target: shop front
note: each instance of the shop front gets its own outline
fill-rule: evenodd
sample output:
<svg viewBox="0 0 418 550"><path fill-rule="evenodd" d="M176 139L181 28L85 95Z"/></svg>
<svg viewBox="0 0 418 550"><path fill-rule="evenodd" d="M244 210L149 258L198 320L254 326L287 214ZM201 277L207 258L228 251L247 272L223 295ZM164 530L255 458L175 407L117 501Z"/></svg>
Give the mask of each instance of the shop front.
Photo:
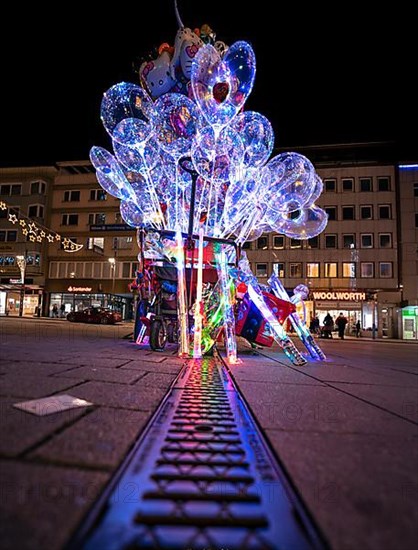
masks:
<svg viewBox="0 0 418 550"><path fill-rule="evenodd" d="M123 320L127 320L132 319L132 294L121 295L102 292L93 292L93 287L85 285L81 286L71 285L67 285L64 290L56 289L52 289L49 293L49 299L47 316L52 317L65 317L70 311L80 311L89 307L105 307L120 312Z"/></svg>
<svg viewBox="0 0 418 550"><path fill-rule="evenodd" d="M19 316L21 312L23 316L40 316L42 304L43 289L37 285L26 285L23 287L19 284L2 284L0 287L0 315L13 316ZM21 309L21 301L23 298L23 308Z"/></svg>
<svg viewBox="0 0 418 550"><path fill-rule="evenodd" d="M402 326L402 338L406 340L418 340L418 306L410 306L402 308L401 312Z"/></svg>
<svg viewBox="0 0 418 550"><path fill-rule="evenodd" d="M319 318L322 327L325 316L329 313L335 322L341 312L346 317L347 321L346 333L349 335L355 335L356 331L355 326L358 320L364 332L372 334L377 330L377 302L373 299L369 299L368 293L361 291L341 290L335 291L313 291L312 293L314 312Z"/></svg>

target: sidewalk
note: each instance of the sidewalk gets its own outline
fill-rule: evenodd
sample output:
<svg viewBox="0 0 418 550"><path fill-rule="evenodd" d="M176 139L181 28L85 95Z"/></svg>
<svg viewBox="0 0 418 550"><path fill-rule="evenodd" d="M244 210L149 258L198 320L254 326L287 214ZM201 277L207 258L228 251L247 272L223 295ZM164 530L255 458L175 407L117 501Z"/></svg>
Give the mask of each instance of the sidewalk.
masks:
<svg viewBox="0 0 418 550"><path fill-rule="evenodd" d="M2 526L0 532L3 549L61 550L127 454L183 365L172 347L162 354L141 349L122 337L126 330L119 327L86 326L74 334L74 324L48 324L45 332L38 332L41 323L22 323L20 332L13 324L1 322L0 397L2 436L0 445ZM230 369L241 391L312 514L334 549L376 550L398 548L408 550L416 548L418 517L417 445L418 387L416 348L390 342L384 346L362 340L354 346L352 341L319 341L328 356L326 363L310 363L305 367L294 367L278 349L253 351L245 346L240 351L241 363ZM69 394L95 403L93 407L60 412L49 416L37 417L12 408L13 403L57 394Z"/></svg>

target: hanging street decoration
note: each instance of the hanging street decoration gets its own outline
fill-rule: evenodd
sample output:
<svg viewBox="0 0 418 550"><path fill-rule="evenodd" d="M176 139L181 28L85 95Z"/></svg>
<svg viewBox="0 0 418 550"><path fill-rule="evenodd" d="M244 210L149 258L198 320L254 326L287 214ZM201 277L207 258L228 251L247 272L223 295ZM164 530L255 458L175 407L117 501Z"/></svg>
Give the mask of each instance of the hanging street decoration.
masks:
<svg viewBox="0 0 418 550"><path fill-rule="evenodd" d="M37 242L41 243L46 239L48 243L57 242L62 241L64 251L71 253L76 252L83 248L83 245L76 243L70 239L64 238L58 233L45 227L41 224L33 221L19 212L15 210L13 206L9 205L4 201L0 201L0 210L8 210L8 221L14 225L18 226L24 236L28 237L30 242Z"/></svg>

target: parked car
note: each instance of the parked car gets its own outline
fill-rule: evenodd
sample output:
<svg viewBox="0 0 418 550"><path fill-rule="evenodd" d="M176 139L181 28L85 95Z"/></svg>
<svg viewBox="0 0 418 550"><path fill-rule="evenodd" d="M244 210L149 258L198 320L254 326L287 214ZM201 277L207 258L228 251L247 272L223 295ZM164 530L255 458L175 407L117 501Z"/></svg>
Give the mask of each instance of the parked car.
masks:
<svg viewBox="0 0 418 550"><path fill-rule="evenodd" d="M99 307L88 307L81 311L73 311L67 314L67 320L71 322L80 322L102 324L114 324L122 320L121 314L119 312L113 311L107 308Z"/></svg>

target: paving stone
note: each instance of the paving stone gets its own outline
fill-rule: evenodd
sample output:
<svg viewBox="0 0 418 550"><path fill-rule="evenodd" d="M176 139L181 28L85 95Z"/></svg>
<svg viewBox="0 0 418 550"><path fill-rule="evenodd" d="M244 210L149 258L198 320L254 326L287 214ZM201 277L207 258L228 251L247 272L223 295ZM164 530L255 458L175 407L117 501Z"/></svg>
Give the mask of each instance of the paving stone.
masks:
<svg viewBox="0 0 418 550"><path fill-rule="evenodd" d="M39 417L14 408L13 404L21 400L6 398L0 398L0 415L2 430L2 436L0 439L0 454L4 456L17 456L42 441L46 438L65 426L72 423L83 415L86 409L73 409L64 411L48 416Z"/></svg>
<svg viewBox="0 0 418 550"><path fill-rule="evenodd" d="M354 398L330 387L248 382L243 381L239 383L240 389L248 400L251 408L264 429L278 429L295 431L374 434L397 433L404 421L389 413ZM409 430L414 430L414 426L409 425Z"/></svg>
<svg viewBox="0 0 418 550"><path fill-rule="evenodd" d="M0 530L1 550L61 550L71 534L93 503L108 480L109 476L106 472L82 471L78 469L36 464L0 461L0 482L2 493L0 504L2 519Z"/></svg>
<svg viewBox="0 0 418 550"><path fill-rule="evenodd" d="M9 374L24 375L36 375L47 376L60 373L74 368L74 366L70 364L58 363L19 361L0 361L0 370Z"/></svg>
<svg viewBox="0 0 418 550"><path fill-rule="evenodd" d="M0 395L8 396L32 398L45 397L70 388L75 385L78 381L67 378L53 377L35 376L34 374L28 375L8 374L2 377L0 388Z"/></svg>
<svg viewBox="0 0 418 550"><path fill-rule="evenodd" d="M148 421L151 414L137 411L101 407L82 417L78 421L38 448L29 456L71 465L110 468L115 468L121 461Z"/></svg>
<svg viewBox="0 0 418 550"><path fill-rule="evenodd" d="M328 537L332 548L346 550L357 548L363 550L401 549L406 550L415 550L417 541L418 511L418 477L417 473L418 449L416 438L402 437L402 431L397 435L371 435L295 432L286 432L267 430L267 435L312 514Z"/></svg>
<svg viewBox="0 0 418 550"><path fill-rule="evenodd" d="M72 389L71 394L77 397L80 397L96 404L111 407L121 408L144 411L152 411L156 408L167 391L169 385L158 387L144 384L142 385L137 384L133 386L91 381Z"/></svg>
<svg viewBox="0 0 418 550"><path fill-rule="evenodd" d="M168 389L172 383L176 378L175 374L164 373L158 372L147 372L144 377L138 380L135 385L138 386L154 386L159 388L162 387L166 387L168 391Z"/></svg>
<svg viewBox="0 0 418 550"><path fill-rule="evenodd" d="M130 370L115 369L95 367L89 366L91 367L79 367L59 374L60 377L73 378L80 380L92 380L114 382L126 384L130 384L136 382L146 374L138 371Z"/></svg>

